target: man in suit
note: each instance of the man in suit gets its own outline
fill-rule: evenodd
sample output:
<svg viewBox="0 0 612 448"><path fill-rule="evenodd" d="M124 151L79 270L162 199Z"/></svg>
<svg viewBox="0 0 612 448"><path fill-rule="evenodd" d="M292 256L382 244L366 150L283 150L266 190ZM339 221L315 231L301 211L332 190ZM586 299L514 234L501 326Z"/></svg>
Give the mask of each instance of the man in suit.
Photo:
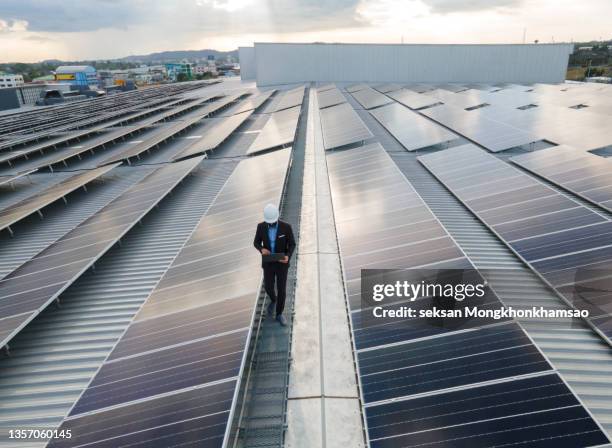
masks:
<svg viewBox="0 0 612 448"><path fill-rule="evenodd" d="M276 308L276 320L284 327L287 322L283 314L286 295L286 285L289 262L296 245L292 229L288 223L279 220L279 209L273 204L267 204L264 209L264 222L258 223L253 245L262 255L262 266L264 274L264 284L265 290L271 301L267 309L270 318ZM284 254L278 261L264 261L263 255Z"/></svg>

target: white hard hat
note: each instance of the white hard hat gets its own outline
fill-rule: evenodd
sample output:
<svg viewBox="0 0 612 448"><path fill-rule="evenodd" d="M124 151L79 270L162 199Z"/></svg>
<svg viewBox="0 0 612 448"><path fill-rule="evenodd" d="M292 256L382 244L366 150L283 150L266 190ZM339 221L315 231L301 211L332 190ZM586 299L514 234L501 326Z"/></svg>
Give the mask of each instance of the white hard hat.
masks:
<svg viewBox="0 0 612 448"><path fill-rule="evenodd" d="M279 211L277 207L273 204L270 203L265 206L263 214L264 214L264 221L267 223L271 224L277 222L279 217Z"/></svg>

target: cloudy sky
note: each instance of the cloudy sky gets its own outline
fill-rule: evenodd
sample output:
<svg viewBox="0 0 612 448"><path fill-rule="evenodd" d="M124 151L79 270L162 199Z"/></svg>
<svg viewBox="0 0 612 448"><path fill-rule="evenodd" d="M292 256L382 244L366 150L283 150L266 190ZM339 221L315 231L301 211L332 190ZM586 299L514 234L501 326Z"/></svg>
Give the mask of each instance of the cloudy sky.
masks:
<svg viewBox="0 0 612 448"><path fill-rule="evenodd" d="M0 62L30 62L53 58L66 60L110 58L161 51L212 48L222 50L233 49L240 45L251 45L254 41L327 42L372 42L441 43L521 43L525 28L527 41L556 42L612 38L610 19L612 15L612 0L0 0Z"/></svg>

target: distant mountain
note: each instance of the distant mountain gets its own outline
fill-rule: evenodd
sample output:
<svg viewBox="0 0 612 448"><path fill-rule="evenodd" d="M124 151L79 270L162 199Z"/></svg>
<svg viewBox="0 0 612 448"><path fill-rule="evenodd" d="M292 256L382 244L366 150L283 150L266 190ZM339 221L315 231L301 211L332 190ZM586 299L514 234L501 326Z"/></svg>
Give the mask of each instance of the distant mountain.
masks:
<svg viewBox="0 0 612 448"><path fill-rule="evenodd" d="M184 59L190 60L199 59L207 59L211 54L217 59L224 59L228 56L231 56L234 60L238 61L238 50L236 50L225 52L208 49L204 50L169 51L153 53L145 55L133 55L118 59L118 61L151 63L154 62L171 62L180 61Z"/></svg>

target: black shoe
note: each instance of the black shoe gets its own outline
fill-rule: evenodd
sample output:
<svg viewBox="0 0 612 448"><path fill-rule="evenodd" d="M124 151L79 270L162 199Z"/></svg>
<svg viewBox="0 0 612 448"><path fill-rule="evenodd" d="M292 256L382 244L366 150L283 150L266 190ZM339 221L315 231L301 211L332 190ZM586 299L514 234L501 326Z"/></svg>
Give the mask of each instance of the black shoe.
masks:
<svg viewBox="0 0 612 448"><path fill-rule="evenodd" d="M276 316L276 320L280 323L281 326L286 326L287 324L286 318L281 314Z"/></svg>
<svg viewBox="0 0 612 448"><path fill-rule="evenodd" d="M275 307L275 302L270 302L268 306L267 307L267 316L272 319L274 311Z"/></svg>

